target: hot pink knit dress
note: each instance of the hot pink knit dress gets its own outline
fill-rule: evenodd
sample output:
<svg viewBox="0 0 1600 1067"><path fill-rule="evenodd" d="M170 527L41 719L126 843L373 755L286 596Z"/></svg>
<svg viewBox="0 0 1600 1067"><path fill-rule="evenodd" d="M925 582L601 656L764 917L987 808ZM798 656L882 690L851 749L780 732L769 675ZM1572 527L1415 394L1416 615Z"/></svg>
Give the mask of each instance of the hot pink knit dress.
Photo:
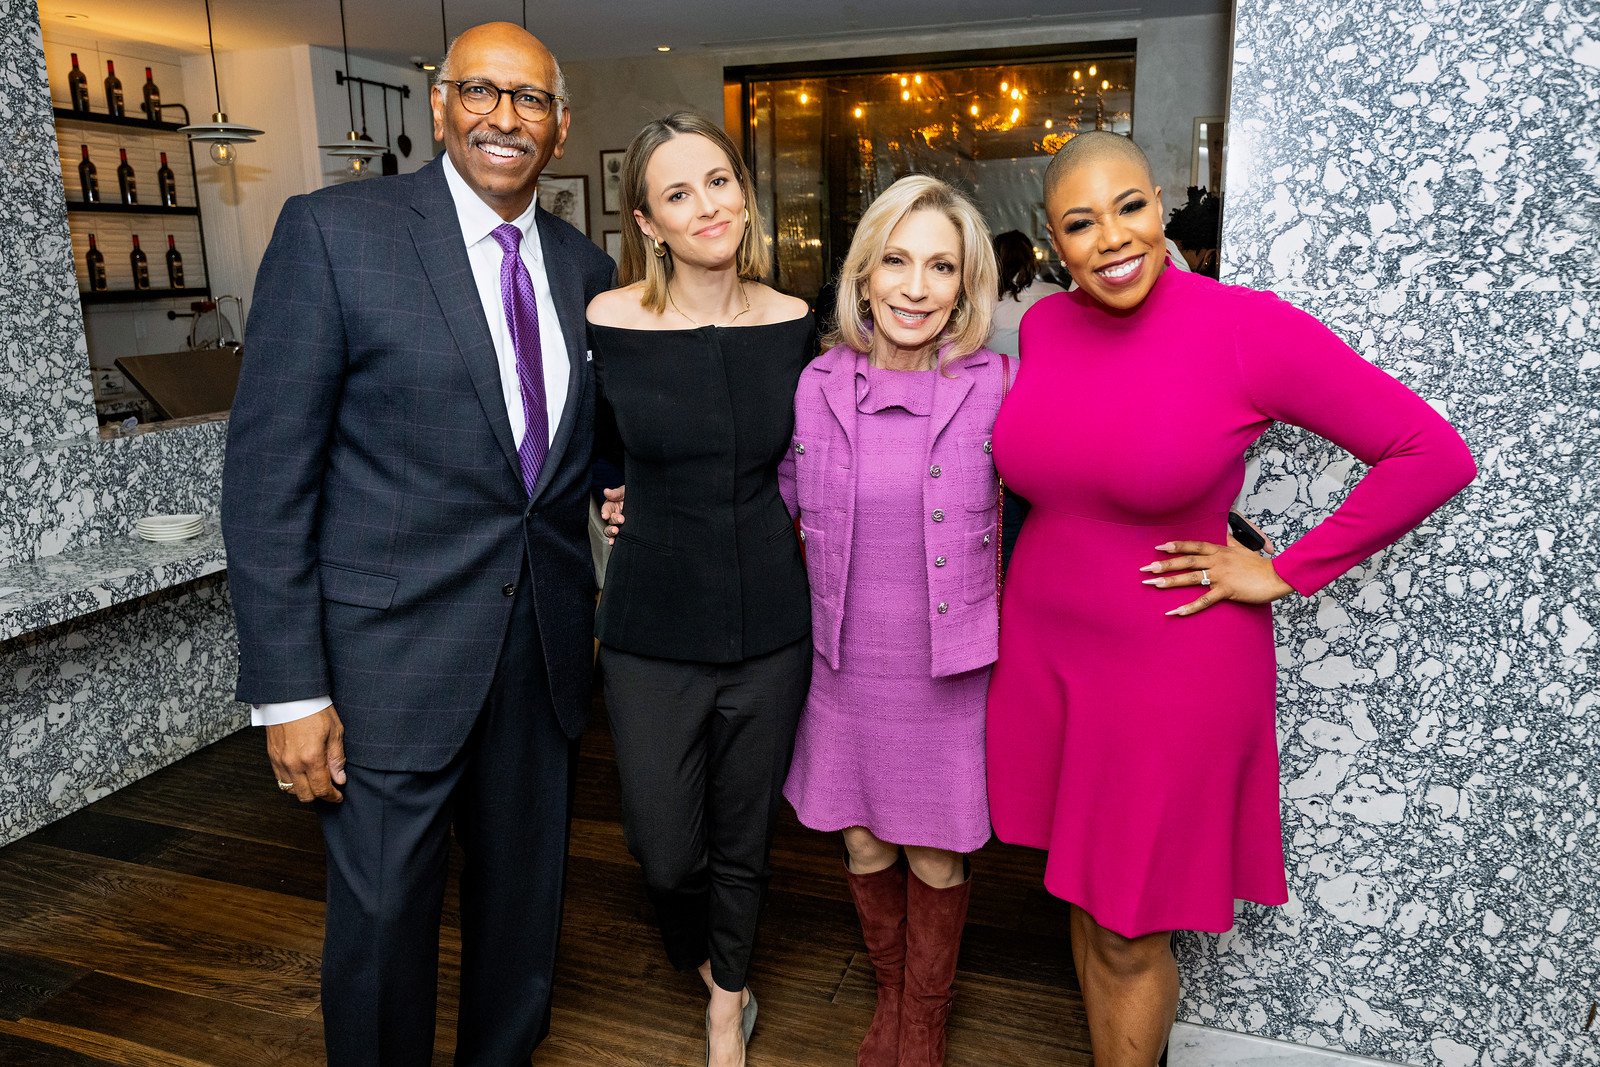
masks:
<svg viewBox="0 0 1600 1067"><path fill-rule="evenodd" d="M994 427L994 457L1005 483L1033 503L1006 577L997 665L989 694L987 753L990 804L997 837L1049 851L1044 882L1050 892L1084 907L1102 926L1130 937L1170 929L1228 930L1236 897L1269 905L1286 901L1275 728L1275 661L1270 608L1225 602L1188 618L1163 614L1196 598L1199 590L1144 587L1139 568L1163 556L1155 547L1172 539L1224 541L1227 511L1242 485L1245 449L1275 420L1303 426L1351 451L1371 468L1337 511L1275 557L1280 576L1306 596L1400 537L1472 479L1474 463L1454 429L1409 389L1361 358L1320 323L1274 296L1167 269L1143 304L1130 313L1112 312L1079 291L1045 298L1023 318L1018 376Z"/></svg>

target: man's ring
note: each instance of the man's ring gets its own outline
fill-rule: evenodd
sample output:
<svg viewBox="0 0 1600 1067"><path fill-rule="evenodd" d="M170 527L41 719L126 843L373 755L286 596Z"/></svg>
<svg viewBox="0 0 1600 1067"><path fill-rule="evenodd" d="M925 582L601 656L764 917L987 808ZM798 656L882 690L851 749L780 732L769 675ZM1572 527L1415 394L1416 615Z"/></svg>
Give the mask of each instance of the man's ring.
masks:
<svg viewBox="0 0 1600 1067"><path fill-rule="evenodd" d="M1202 569L1200 573L1200 586L1209 587L1211 583L1207 569Z"/></svg>
<svg viewBox="0 0 1600 1067"><path fill-rule="evenodd" d="M294 783L279 780L276 784L281 791L286 792L293 792L295 788Z"/></svg>

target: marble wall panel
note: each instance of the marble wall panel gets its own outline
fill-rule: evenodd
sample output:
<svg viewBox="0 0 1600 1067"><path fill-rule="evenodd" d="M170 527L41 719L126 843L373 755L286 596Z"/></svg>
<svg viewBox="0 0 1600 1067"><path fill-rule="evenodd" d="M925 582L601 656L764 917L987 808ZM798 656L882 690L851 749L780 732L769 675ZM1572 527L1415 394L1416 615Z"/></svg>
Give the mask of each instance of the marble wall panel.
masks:
<svg viewBox="0 0 1600 1067"><path fill-rule="evenodd" d="M88 372L88 360L65 212L65 198L57 158L56 137L44 65L42 38L35 5L27 0L0 0L0 157L6 161L0 172L0 264L4 264L5 284L0 287L0 464L11 465L9 451L94 432L96 424Z"/></svg>
<svg viewBox="0 0 1600 1067"><path fill-rule="evenodd" d="M0 779L0 843L13 840L246 725L247 713L231 698L238 657L225 582L219 575L0 644L0 753L7 771Z"/></svg>
<svg viewBox="0 0 1600 1067"><path fill-rule="evenodd" d="M1600 286L1600 7L1591 0L1397 0L1379 5L1357 0L1238 0L1229 134L1224 268L1232 280L1265 287L1377 289L1381 287L1543 290Z"/></svg>
<svg viewBox="0 0 1600 1067"><path fill-rule="evenodd" d="M198 513L215 516L218 510L226 421L214 420L182 425L168 424L138 434L101 441L94 437L43 446L6 456L7 476L0 484L0 568L99 545L105 541L128 536L136 519L151 513Z"/></svg>
<svg viewBox="0 0 1600 1067"><path fill-rule="evenodd" d="M1292 900L1279 910L1243 905L1233 934L1185 939L1183 1017L1209 1025L1409 1063L1450 1066L1600 1064L1600 1041L1583 1032L1600 967L1600 682L1599 490L1592 470L1600 448L1600 304L1585 294L1389 292L1290 295L1376 362L1404 380L1460 426L1482 469L1480 480L1406 539L1310 600L1284 600L1277 610L1285 837ZM1362 470L1346 453L1301 431L1276 429L1257 448L1247 508L1280 543L1289 543L1339 499Z"/></svg>

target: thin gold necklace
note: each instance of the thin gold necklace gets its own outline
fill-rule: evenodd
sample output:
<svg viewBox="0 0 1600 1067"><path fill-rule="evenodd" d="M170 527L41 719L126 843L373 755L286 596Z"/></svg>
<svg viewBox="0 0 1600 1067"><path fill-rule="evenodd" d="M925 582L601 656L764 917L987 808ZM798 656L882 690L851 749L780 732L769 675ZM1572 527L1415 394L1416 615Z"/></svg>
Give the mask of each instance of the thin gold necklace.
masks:
<svg viewBox="0 0 1600 1067"><path fill-rule="evenodd" d="M744 307L724 324L702 324L693 319L683 312L676 304L671 292L670 285L666 286L666 293L669 304L676 313L697 328L702 328L708 325L730 326L750 310L750 303L742 280L739 284L739 290Z"/></svg>

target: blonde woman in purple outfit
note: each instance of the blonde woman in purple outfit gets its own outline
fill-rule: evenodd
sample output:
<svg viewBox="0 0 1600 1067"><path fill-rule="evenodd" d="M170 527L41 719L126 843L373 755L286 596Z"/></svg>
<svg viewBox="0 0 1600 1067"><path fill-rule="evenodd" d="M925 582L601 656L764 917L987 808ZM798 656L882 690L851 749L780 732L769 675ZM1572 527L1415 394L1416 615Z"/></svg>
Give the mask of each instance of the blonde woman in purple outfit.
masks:
<svg viewBox="0 0 1600 1067"><path fill-rule="evenodd" d="M802 372L797 392L794 444L780 471L780 488L800 520L811 592L814 648L812 681L785 790L801 821L816 830L841 831L848 854L847 876L877 977L878 1007L857 1059L865 1067L941 1065L955 968L970 888L966 855L986 843L990 833L984 769L984 720L989 671L997 650L997 484L988 441L1011 369L1006 358L984 349L997 292L995 261L986 227L974 206L947 184L923 175L896 181L864 214L842 270L832 347Z"/></svg>

